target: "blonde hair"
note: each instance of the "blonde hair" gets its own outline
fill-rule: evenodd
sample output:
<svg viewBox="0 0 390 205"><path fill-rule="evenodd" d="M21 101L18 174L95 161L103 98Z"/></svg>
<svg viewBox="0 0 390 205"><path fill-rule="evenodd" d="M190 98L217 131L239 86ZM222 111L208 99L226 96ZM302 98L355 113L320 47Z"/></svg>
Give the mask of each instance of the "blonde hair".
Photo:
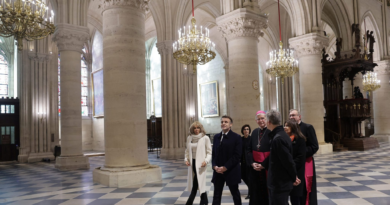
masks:
<svg viewBox="0 0 390 205"><path fill-rule="evenodd" d="M191 134L189 135L194 134L194 129L197 127L201 128L200 129L200 133L203 133L203 135L206 135L206 130L205 132L203 125L198 121L194 121L196 122L192 123L189 129L189 134Z"/></svg>

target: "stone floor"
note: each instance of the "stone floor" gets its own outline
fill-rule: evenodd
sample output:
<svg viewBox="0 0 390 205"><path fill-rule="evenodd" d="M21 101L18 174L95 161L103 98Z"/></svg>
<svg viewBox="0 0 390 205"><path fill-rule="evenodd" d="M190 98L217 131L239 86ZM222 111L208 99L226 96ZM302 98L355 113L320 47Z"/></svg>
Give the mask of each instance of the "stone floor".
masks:
<svg viewBox="0 0 390 205"><path fill-rule="evenodd" d="M185 191L187 169L182 160L166 160L158 159L155 153L149 153L150 163L161 166L163 174L163 181L157 183L143 184L125 188L108 188L92 182L92 169L104 165L104 156L94 157L89 158L91 166L90 170L66 171L59 171L55 169L53 163L43 163L0 165L0 204L14 204L27 205L34 204L55 205L59 204L64 205L91 205L132 204L185 204L190 192ZM363 205L367 204L384 205L390 205L390 144L381 144L381 148L364 152L353 151L336 153L329 155L315 156L317 175L319 205L329 205L333 204L348 205ZM229 191L225 188L222 205L233 204ZM240 185L244 205L249 203L244 198L247 193L246 185ZM209 194L209 201L212 201L213 187L208 181ZM207 177L210 182L212 172L208 171ZM194 204L199 203L199 197L197 197Z"/></svg>

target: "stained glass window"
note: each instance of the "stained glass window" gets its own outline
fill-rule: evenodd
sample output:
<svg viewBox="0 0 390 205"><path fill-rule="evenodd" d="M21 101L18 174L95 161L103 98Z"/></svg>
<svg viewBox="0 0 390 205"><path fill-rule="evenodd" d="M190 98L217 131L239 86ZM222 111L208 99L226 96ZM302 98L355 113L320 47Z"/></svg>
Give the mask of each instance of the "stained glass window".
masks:
<svg viewBox="0 0 390 205"><path fill-rule="evenodd" d="M9 70L8 67L8 63L5 59L3 55L0 55L0 97L4 97L8 96L8 81L9 83L8 74ZM3 53L4 53L1 49L0 51Z"/></svg>
<svg viewBox="0 0 390 205"><path fill-rule="evenodd" d="M88 96L88 70L87 65L86 65L84 60L81 60L81 98L82 112L82 116L88 116L88 106L87 102Z"/></svg>

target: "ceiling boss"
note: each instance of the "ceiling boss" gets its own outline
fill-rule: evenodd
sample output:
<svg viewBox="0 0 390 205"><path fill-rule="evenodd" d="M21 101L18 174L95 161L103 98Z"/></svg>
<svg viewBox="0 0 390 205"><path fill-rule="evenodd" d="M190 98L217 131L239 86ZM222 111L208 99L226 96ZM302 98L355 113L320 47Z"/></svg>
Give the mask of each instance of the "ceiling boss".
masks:
<svg viewBox="0 0 390 205"><path fill-rule="evenodd" d="M198 64L203 65L214 59L216 55L215 50L215 44L210 40L209 35L210 37L209 29L202 26L200 28L197 28L196 21L194 17L194 4L192 0L192 14L191 25L186 29L184 25L183 29L179 29L178 32L179 39L173 43L173 55L175 59L184 64L193 66L193 72L196 73L196 69Z"/></svg>
<svg viewBox="0 0 390 205"><path fill-rule="evenodd" d="M18 43L18 50L23 50L23 39L29 41L42 39L54 33L55 27L53 23L54 19L54 13L51 11L49 14L48 8L45 4L43 0L0 0L0 21L1 19L0 28L0 36L5 37L9 37L13 36Z"/></svg>

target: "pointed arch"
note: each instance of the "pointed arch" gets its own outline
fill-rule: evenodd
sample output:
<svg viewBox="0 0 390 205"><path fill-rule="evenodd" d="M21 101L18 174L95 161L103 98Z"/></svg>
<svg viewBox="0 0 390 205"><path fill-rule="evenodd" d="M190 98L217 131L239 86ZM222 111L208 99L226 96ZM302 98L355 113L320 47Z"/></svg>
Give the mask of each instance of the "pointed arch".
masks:
<svg viewBox="0 0 390 205"><path fill-rule="evenodd" d="M380 61L383 57L383 47L381 33L378 25L376 20L370 9L363 14L361 19L359 20L360 26L364 26L364 19L366 19L367 29L367 30L374 31L373 35L374 35L376 43L375 42L374 49L374 61Z"/></svg>

